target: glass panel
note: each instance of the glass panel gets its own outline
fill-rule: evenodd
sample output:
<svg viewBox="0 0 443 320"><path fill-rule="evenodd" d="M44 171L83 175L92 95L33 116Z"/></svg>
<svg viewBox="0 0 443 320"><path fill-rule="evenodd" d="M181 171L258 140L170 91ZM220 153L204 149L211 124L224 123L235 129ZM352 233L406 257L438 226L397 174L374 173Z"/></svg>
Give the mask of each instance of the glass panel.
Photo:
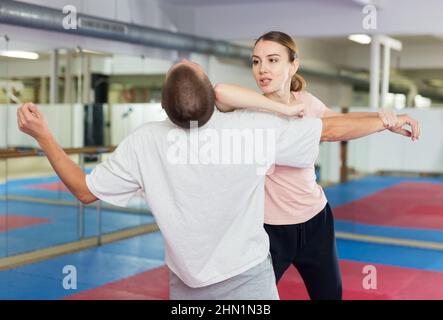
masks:
<svg viewBox="0 0 443 320"><path fill-rule="evenodd" d="M102 52L87 53L72 49L59 49L58 53L58 83L55 90L51 90L51 66L54 60L54 52L38 52L39 58L34 60L0 57L0 83L2 87L0 94L0 149L15 153L14 157L0 157L0 257L15 255L100 235L155 223L142 193L133 198L128 208L121 208L98 202L87 206L81 205L58 178L46 157L41 153L36 153L39 147L35 140L17 129L16 109L25 101L33 101L47 119L50 128L58 143L64 148L71 148L70 158L89 172L99 163L109 157L110 153L100 153L108 147L112 148L139 126L146 122L164 120L166 115L160 105L161 88L165 73L171 65L170 61L141 57L115 56ZM0 50L20 50L20 44L11 40L6 49L6 41L2 39ZM84 147L102 148L97 154L84 154ZM33 45L27 45L28 51Z"/></svg>
<svg viewBox="0 0 443 320"><path fill-rule="evenodd" d="M39 58L35 60L28 60L13 58L2 58L7 67L10 89L4 102L10 104L2 107L2 123L7 123L7 127L2 125L1 130L5 132L3 145L16 155L3 161L3 171L7 177L7 185L3 188L8 196L6 204L2 208L6 207L7 219L6 247L8 256L20 254L75 241L88 235L81 228L78 202L62 183L55 173L46 157L41 153L36 153L39 147L36 140L18 130L16 112L23 101L33 101L44 115L53 134L60 146L64 148L83 147L83 112L82 105L68 101L64 104L60 103L68 96L76 96L75 90L65 90L67 68L67 54L59 50L58 55L58 82L54 103L48 104L51 96L49 71L53 60L53 52L38 52ZM20 44L11 40L8 49L20 50ZM79 162L79 155L74 153L70 155L74 162ZM95 214L92 224L98 229L97 219ZM71 89L73 89L75 81L71 81ZM33 48L31 44L27 48Z"/></svg>
<svg viewBox="0 0 443 320"><path fill-rule="evenodd" d="M17 158L12 158L7 160L9 218L12 222L17 220L17 227L8 231L8 254L14 255L78 240L80 236L79 229L78 202L66 188L56 174L45 156L25 156L39 145L30 137L19 131L16 125L8 127L8 146L14 149L17 154ZM45 116L53 134L63 148L71 148L71 117L64 116L71 113L72 105L52 105L38 104L39 109ZM17 105L11 105L9 113L9 123L14 124ZM78 155L70 155L74 161L78 161Z"/></svg>
<svg viewBox="0 0 443 320"><path fill-rule="evenodd" d="M7 108L6 104L8 101L7 96L9 80L8 59L0 57L0 258L7 256L7 249L8 205L6 196L7 194L7 168L6 161L4 157L7 145L6 142L8 123L7 118ZM0 51L6 51L8 47L8 42L4 35L0 31Z"/></svg>
<svg viewBox="0 0 443 320"><path fill-rule="evenodd" d="M6 240L7 214L6 191L6 161L0 157L0 258L5 257L6 255L6 248L7 244ZM4 131L2 126L1 134L3 135ZM4 107L0 108L4 110Z"/></svg>
<svg viewBox="0 0 443 320"><path fill-rule="evenodd" d="M166 115L160 105L161 89L165 74L171 65L172 61L142 57L120 56L112 56L113 72L109 79L108 103L103 105L103 114L105 123L110 125L105 125L105 144L116 147L125 137L142 124L152 121L160 121L166 119ZM101 231L106 233L147 224L153 224L154 220L147 205L143 194L139 193L131 200L128 208L120 208L103 203L102 208ZM107 158L110 154L103 154L102 161Z"/></svg>

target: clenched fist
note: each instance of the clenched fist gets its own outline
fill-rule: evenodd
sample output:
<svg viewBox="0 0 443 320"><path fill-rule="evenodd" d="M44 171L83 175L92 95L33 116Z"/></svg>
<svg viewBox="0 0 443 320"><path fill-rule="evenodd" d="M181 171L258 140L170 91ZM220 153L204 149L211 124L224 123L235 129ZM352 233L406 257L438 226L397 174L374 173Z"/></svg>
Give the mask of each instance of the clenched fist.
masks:
<svg viewBox="0 0 443 320"><path fill-rule="evenodd" d="M45 117L33 103L26 103L17 109L17 121L19 129L23 132L33 137L38 141L51 137L51 133L49 129L47 121Z"/></svg>

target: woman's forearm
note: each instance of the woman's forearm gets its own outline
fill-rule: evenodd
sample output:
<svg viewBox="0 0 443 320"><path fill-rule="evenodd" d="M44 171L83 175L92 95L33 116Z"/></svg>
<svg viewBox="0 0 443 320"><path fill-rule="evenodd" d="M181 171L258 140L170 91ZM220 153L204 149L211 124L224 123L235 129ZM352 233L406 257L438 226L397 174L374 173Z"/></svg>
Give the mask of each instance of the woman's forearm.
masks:
<svg viewBox="0 0 443 320"><path fill-rule="evenodd" d="M220 110L224 112L232 111L233 109L244 108L260 109L273 112L284 113L287 108L287 105L274 101L260 94L253 90L234 85L226 84L218 84L214 87L216 98L216 103Z"/></svg>

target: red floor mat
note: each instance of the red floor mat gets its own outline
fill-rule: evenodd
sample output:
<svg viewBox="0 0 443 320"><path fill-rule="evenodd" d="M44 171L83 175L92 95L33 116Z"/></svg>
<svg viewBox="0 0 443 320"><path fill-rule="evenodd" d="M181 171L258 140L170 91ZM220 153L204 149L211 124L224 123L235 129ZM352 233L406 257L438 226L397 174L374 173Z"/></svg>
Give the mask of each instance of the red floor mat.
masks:
<svg viewBox="0 0 443 320"><path fill-rule="evenodd" d="M401 300L406 299L413 300L418 299L439 300L443 299L443 273L375 264L377 271L377 290L363 289L363 280L366 275L362 271L365 264L357 262L340 261L343 280L343 299L348 300L389 300L396 299ZM98 288L78 293L66 299L88 300L103 299L169 299L168 274L166 267L151 270ZM287 300L308 299L308 295L301 279L297 271L291 267L283 277L278 286L281 300Z"/></svg>
<svg viewBox="0 0 443 320"><path fill-rule="evenodd" d="M165 266L157 269L150 270L119 281L113 282L97 288L81 292L66 298L69 300L139 300L143 299L150 300L169 299L169 288L168 283L169 279L168 270Z"/></svg>
<svg viewBox="0 0 443 320"><path fill-rule="evenodd" d="M377 272L377 289L363 289L363 280L366 275L362 273L365 263L356 262L341 260L340 262L343 284L343 299L348 300L443 300L443 273L430 271L375 264ZM307 299L309 298L306 290L301 278L295 268L291 267L285 274L279 283L278 287L281 300Z"/></svg>
<svg viewBox="0 0 443 320"><path fill-rule="evenodd" d="M50 222L50 220L42 218L37 218L25 216L13 215L10 215L6 216L0 216L0 232L5 232L13 229L22 228L34 225L48 223Z"/></svg>
<svg viewBox="0 0 443 320"><path fill-rule="evenodd" d="M41 189L45 190L58 191L69 192L69 191L65 185L61 182L55 182L51 183L33 184L26 186L26 188L33 189Z"/></svg>
<svg viewBox="0 0 443 320"><path fill-rule="evenodd" d="M431 183L410 183L401 183L397 185L359 200L334 208L334 215L336 219L347 220L359 223L376 225L426 229L443 230L443 184Z"/></svg>

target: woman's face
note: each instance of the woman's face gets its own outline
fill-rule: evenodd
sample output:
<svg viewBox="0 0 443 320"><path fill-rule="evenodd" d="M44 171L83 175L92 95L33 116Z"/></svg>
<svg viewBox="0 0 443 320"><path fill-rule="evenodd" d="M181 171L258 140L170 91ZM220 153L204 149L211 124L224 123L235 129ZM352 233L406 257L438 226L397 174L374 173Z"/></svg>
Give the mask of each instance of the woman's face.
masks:
<svg viewBox="0 0 443 320"><path fill-rule="evenodd" d="M253 49L252 60L252 71L257 84L264 93L267 94L280 91L281 92L290 91L291 80L298 67L298 62L297 58L292 64L289 60L288 52L286 47L274 41L266 41L260 40Z"/></svg>

